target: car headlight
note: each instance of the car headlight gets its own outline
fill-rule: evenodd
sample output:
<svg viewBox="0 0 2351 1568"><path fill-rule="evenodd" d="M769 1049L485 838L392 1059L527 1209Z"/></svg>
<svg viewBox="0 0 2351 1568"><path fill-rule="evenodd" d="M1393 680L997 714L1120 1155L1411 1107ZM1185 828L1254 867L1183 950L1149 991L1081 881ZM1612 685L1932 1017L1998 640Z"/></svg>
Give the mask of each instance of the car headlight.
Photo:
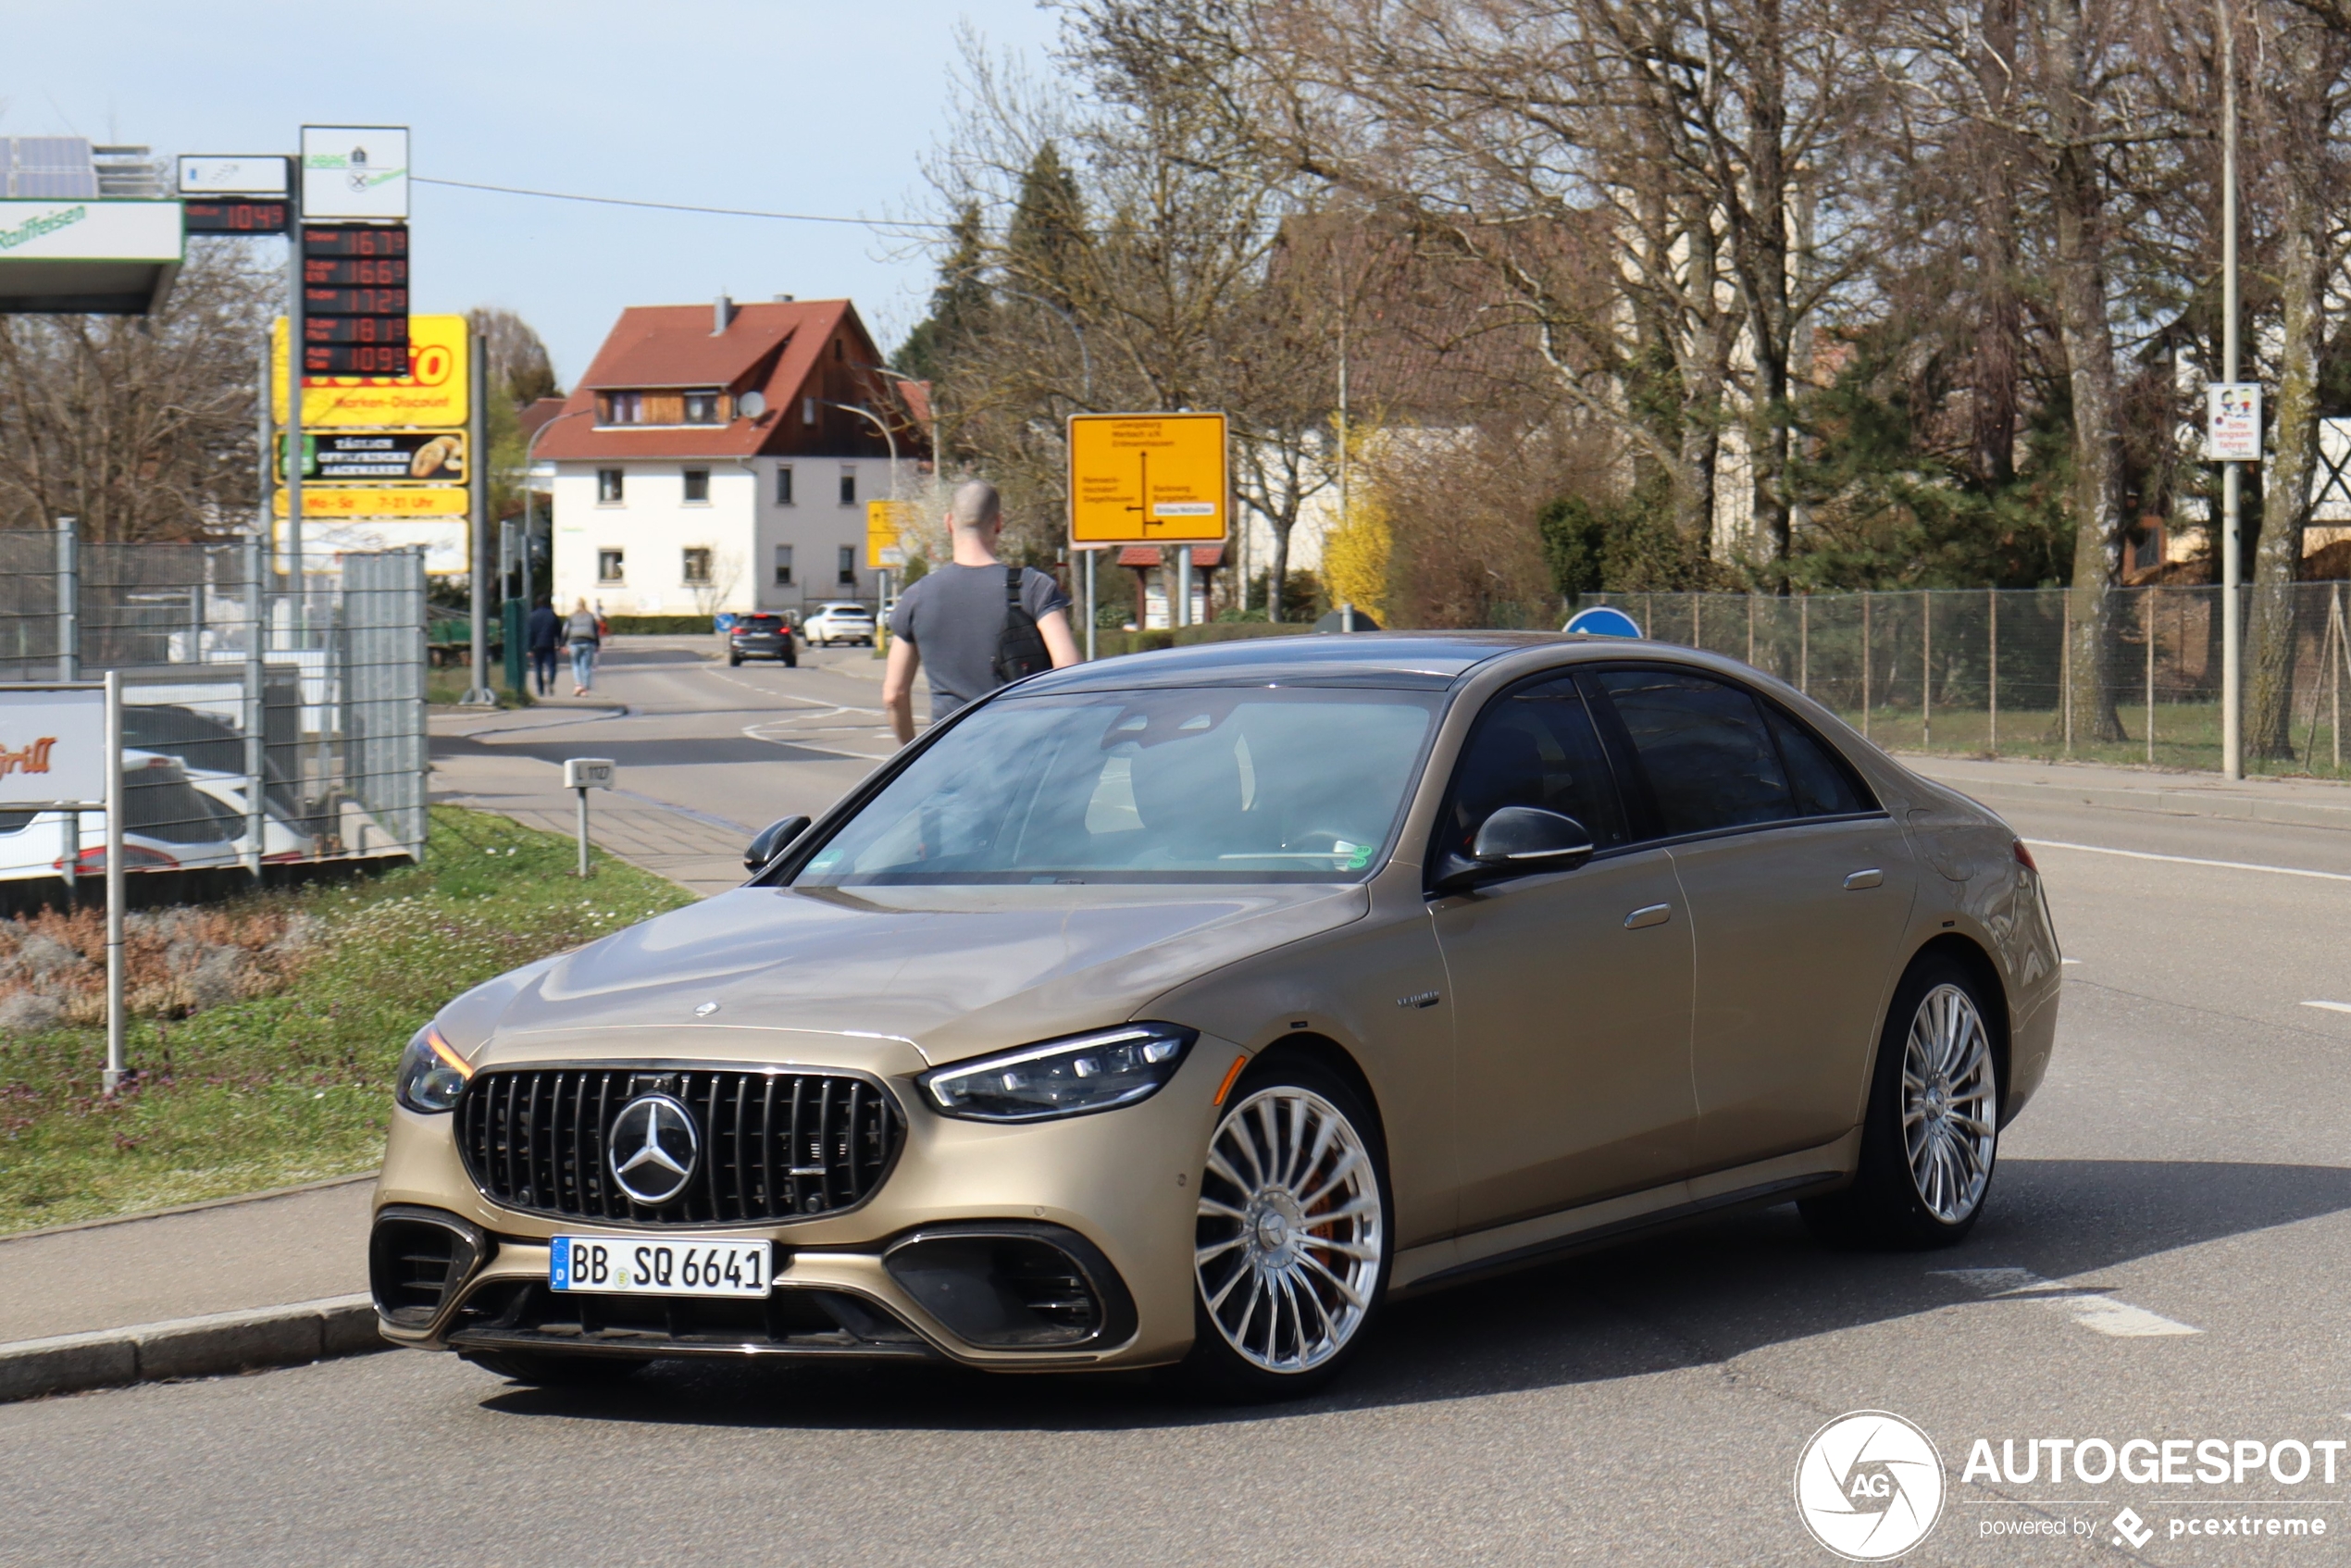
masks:
<svg viewBox="0 0 2351 1568"><path fill-rule="evenodd" d="M1163 1023L1140 1023L1039 1044L1017 1051L939 1068L921 1076L918 1080L939 1112L951 1116L994 1122L1026 1122L1103 1111L1146 1100L1171 1079L1198 1034L1195 1030Z"/></svg>
<svg viewBox="0 0 2351 1568"><path fill-rule="evenodd" d="M424 1114L446 1113L453 1109L471 1075L472 1068L440 1034L436 1027L429 1025L413 1036L403 1055L395 1080L396 1101L408 1110Z"/></svg>

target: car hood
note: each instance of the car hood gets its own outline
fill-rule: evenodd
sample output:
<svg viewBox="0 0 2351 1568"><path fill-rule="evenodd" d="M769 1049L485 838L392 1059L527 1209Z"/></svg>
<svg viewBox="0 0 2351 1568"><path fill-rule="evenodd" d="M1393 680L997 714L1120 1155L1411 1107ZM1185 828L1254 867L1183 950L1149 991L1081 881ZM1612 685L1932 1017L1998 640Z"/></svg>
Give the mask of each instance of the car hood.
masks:
<svg viewBox="0 0 2351 1568"><path fill-rule="evenodd" d="M1350 923L1369 909L1362 887L1256 885L1238 888L1159 885L1148 887L957 887L735 890L512 973L458 998L440 1017L444 1035L479 1064L504 1059L638 1055L740 1059L758 1043L744 1031L771 1031L777 1060L820 1061L891 1072L910 1047L930 1064L1127 1019L1168 989L1249 955Z"/></svg>

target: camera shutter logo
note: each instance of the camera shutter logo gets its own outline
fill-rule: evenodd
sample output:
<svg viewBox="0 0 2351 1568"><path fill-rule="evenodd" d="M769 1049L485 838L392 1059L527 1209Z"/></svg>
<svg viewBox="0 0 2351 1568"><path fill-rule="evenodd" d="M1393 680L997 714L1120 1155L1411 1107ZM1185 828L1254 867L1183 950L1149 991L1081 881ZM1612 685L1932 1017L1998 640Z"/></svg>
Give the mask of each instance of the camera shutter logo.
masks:
<svg viewBox="0 0 2351 1568"><path fill-rule="evenodd" d="M608 1164L614 1177L624 1192L642 1205L656 1208L675 1199L687 1187L697 1163L699 1138L691 1117L683 1103L665 1094L647 1094L628 1102L615 1117L609 1138Z"/></svg>
<svg viewBox="0 0 2351 1568"><path fill-rule="evenodd" d="M1885 1412L1860 1411L1843 1415L1817 1431L1805 1447L1797 1465L1794 1490L1799 1515L1816 1540L1836 1555L1856 1562L1881 1562L1902 1555L1926 1537L1939 1518L1945 1500L1947 1476L1937 1450L1922 1430L1901 1417Z"/></svg>

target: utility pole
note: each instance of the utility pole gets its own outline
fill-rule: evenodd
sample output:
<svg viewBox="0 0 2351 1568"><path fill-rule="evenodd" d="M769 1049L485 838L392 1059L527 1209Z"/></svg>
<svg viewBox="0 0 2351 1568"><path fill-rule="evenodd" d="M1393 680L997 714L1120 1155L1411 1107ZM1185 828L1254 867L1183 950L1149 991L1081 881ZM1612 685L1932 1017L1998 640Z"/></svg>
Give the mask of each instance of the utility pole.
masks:
<svg viewBox="0 0 2351 1568"><path fill-rule="evenodd" d="M2221 550L2222 604L2222 738L2224 778L2237 780L2243 776L2242 698L2241 516L2241 464L2231 460L2222 464L2223 510ZM2239 375L2238 219L2238 124L2233 25L2226 0L2216 0L2223 77L2223 169L2222 217L2223 322L2222 380L2234 384Z"/></svg>
<svg viewBox="0 0 2351 1568"><path fill-rule="evenodd" d="M303 647L307 608L305 588L303 489L305 302L303 222L299 209L300 180L292 181L290 203L292 206L289 230L289 286L287 351L287 413L284 427L285 456L284 479L288 506L286 541L289 562L289 588L292 593L296 649Z"/></svg>
<svg viewBox="0 0 2351 1568"><path fill-rule="evenodd" d="M495 707L496 699L488 680L488 583L491 573L491 546L488 523L489 477L487 455L486 403L489 392L486 379L486 338L469 326L467 333L469 419L467 467L471 554L470 633L471 686L460 701L466 706Z"/></svg>

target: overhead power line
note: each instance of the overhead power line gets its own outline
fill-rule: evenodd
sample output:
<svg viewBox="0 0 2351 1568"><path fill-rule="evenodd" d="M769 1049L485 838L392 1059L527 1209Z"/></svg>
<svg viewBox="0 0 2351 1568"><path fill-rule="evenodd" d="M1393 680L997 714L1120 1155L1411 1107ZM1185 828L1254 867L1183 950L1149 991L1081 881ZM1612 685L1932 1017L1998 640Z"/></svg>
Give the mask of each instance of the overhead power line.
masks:
<svg viewBox="0 0 2351 1568"><path fill-rule="evenodd" d="M882 220L860 218L737 208L562 193L425 177L412 177L415 183L581 203L690 213L852 226L887 230L931 232L949 231L951 225L915 220Z"/></svg>

